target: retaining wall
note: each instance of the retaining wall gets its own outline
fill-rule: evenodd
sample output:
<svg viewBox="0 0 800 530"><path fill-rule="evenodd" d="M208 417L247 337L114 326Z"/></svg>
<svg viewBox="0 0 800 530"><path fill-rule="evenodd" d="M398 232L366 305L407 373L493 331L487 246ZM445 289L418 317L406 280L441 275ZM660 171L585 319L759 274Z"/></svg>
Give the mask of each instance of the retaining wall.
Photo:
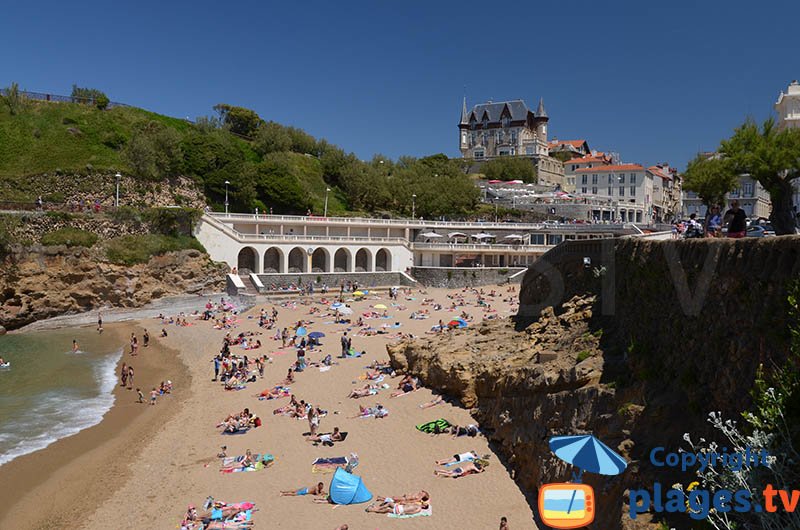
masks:
<svg viewBox="0 0 800 530"><path fill-rule="evenodd" d="M517 278L510 278L515 274L526 269L522 267L500 268L477 267L459 268L413 267L411 273L414 278L424 286L444 288L458 288L501 284L508 283L519 283L522 277L520 274Z"/></svg>

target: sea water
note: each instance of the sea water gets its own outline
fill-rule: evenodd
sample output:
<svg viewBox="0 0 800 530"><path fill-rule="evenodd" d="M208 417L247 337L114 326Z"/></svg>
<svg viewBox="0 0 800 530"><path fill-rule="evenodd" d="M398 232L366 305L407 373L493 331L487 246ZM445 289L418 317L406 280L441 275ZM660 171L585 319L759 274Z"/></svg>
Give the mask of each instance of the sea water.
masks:
<svg viewBox="0 0 800 530"><path fill-rule="evenodd" d="M11 363L10 368L0 369L0 466L18 457L44 448L56 441L98 424L114 403L113 391L117 381L116 366L122 355L122 346L119 338L114 342L111 334L100 334L90 328L74 330L41 331L0 336L0 356ZM72 353L72 340L78 341L79 353Z"/></svg>

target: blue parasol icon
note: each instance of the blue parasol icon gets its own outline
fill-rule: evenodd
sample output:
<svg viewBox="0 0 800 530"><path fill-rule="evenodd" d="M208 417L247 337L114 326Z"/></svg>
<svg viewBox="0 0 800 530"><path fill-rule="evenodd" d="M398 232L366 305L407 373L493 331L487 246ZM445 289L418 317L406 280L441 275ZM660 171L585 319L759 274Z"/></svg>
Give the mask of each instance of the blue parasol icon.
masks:
<svg viewBox="0 0 800 530"><path fill-rule="evenodd" d="M549 444L551 450L562 460L580 468L579 480L584 471L605 475L617 475L626 469L627 463L624 459L598 439L592 435L574 435L570 436L555 436L550 439Z"/></svg>
<svg viewBox="0 0 800 530"><path fill-rule="evenodd" d="M296 336L305 336L308 332L306 328L301 326L296 329Z"/></svg>
<svg viewBox="0 0 800 530"><path fill-rule="evenodd" d="M551 450L558 458L579 468L579 473L573 476L576 482L580 483L584 471L605 475L617 475L626 469L627 463L624 459L598 439L592 435L572 435L570 436L555 436L550 439L549 444ZM571 512L577 489L573 490L569 505L567 509L567 513Z"/></svg>

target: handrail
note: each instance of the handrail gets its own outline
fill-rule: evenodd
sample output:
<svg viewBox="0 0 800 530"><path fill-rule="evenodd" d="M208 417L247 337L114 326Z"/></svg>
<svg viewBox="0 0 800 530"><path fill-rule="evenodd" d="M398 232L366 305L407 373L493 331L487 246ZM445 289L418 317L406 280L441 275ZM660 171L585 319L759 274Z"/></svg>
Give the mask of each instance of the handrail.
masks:
<svg viewBox="0 0 800 530"><path fill-rule="evenodd" d="M472 251L475 250L525 252L545 252L556 245L538 245L534 244L530 245L525 244L521 245L493 244L488 244L484 245L478 244L449 244L443 243L439 244L435 243L412 243L412 249L421 250L427 249L436 250Z"/></svg>

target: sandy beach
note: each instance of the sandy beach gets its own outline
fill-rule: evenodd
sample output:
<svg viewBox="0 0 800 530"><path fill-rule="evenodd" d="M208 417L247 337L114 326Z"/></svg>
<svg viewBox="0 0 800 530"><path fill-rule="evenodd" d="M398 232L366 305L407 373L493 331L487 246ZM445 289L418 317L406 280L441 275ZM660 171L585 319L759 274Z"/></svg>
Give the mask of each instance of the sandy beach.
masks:
<svg viewBox="0 0 800 530"><path fill-rule="evenodd" d="M277 307L279 329L302 320L312 320L307 329L323 332L322 346L306 355L316 362L327 354L338 356L342 332L357 333L355 325L334 324L319 296L304 300L296 296L259 304L242 315L230 334L261 332L262 349L245 352L234 345L232 353L270 356L263 378L239 391L226 391L213 378L212 358L219 350L226 331L212 329L212 322L189 318L190 326L163 325L155 320L142 321L154 338L151 353L162 371L182 370L170 378L177 384L175 393L154 407L124 407L122 399L95 430L96 438L111 437L74 459L58 449L83 437L88 442L92 429L0 468L0 481L33 472L36 457L60 454L65 463L47 475L27 494L0 519L1 527L26 528L50 528L67 523L86 529L176 528L189 504L201 505L207 496L229 502L250 501L256 503L255 527L332 529L346 522L350 528L438 528L448 524L466 528L497 528L501 516L507 516L511 528L535 528L531 507L498 458L493 455L486 473L454 479L434 477L435 460L472 450L481 455L493 453L484 436L452 438L448 435L429 436L414 429L417 424L443 417L457 425L474 423L467 410L447 403L423 410L419 406L436 397L427 388L396 398L389 397L401 378L385 378L391 389L363 399L346 398L352 388L366 384L360 377L373 360L388 361L386 346L399 331L425 340L425 333L441 319L446 323L464 310L477 322L490 315L503 319L516 312L506 300L518 298L502 285L488 301L495 313L476 305L477 296L470 292L437 290L401 296L394 307L385 291L351 303L353 321L376 304L385 304L390 318L365 320L374 327L400 322L402 326L379 336L353 336L353 348L367 352L364 357L341 359L325 373L312 366L297 375L291 393L330 412L321 422L320 433L339 427L350 435L333 447L315 446L305 440L308 422L271 413L288 402L288 398L259 401L254 395L281 382L295 359L295 351L270 338L275 333L257 327L259 309ZM318 457L344 456L357 452L360 462L355 471L374 495L398 495L426 489L431 495L432 516L400 519L364 512L365 505L337 506L313 503L310 497L279 497L279 491L311 486L322 480L327 490L332 474L312 474L312 461ZM225 444L228 454L273 453L276 463L259 472L222 474L217 454ZM226 415L248 407L264 421L262 426L242 435L224 437L216 426ZM390 412L387 418L352 419L360 405L371 406L381 402ZM52 496L56 492L63 493L63 502L49 502L34 525L25 508ZM453 292L463 293L467 305L449 312ZM425 320L410 320L411 312L427 308L431 317ZM436 312L431 304L422 305L425 297L445 306ZM455 330L453 340L464 340L464 330ZM167 327L169 337L157 338L160 327ZM310 316L312 306L322 311Z"/></svg>

